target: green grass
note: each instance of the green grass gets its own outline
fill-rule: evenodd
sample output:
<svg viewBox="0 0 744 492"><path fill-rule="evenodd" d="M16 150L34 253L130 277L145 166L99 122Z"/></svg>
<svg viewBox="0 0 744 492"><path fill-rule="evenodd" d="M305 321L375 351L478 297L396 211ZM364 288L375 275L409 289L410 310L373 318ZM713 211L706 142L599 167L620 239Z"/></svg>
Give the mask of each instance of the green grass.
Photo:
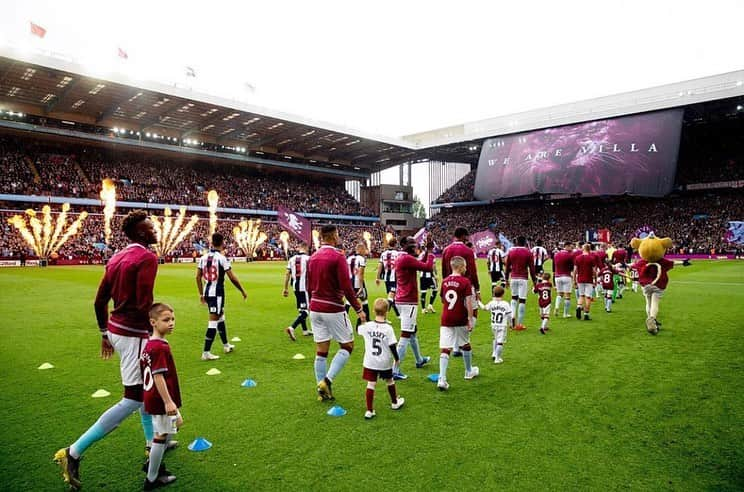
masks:
<svg viewBox="0 0 744 492"><path fill-rule="evenodd" d="M432 367L416 371L409 353L405 369L412 377L397 386L408 402L400 412L390 411L384 388L377 395L377 420L365 421L360 344L334 387L338 403L349 411L342 419L325 416L328 405L315 401L312 342L305 337L291 344L281 330L295 317L294 300L281 298L282 264L236 264L235 269L250 295L244 304L229 286L227 313L229 335L243 338L234 353L210 363L199 361L206 320L206 310L198 303L192 265L170 265L159 268L155 298L175 305L177 325L171 341L183 391L185 425L178 438L184 445L166 456L169 468L180 477L171 490L437 490L549 490L734 490L744 488L744 362L742 338L744 264L696 262L691 268L675 268L660 310L665 329L655 338L645 332L642 296L629 292L608 315L595 303L594 321L553 320L549 336L538 334L536 298L528 300L527 332L510 332L501 367L490 363L491 332L483 315L474 334L474 357L482 376L464 382L460 358L450 364L451 391L441 394L426 377L437 365L438 315L419 315L420 336L425 353L434 356ZM121 394L117 360L101 361L92 303L102 267L0 269L0 310L4 322L0 350L0 400L2 412L0 470L7 490L64 490L58 469L50 460L55 451L76 439ZM135 490L141 487L142 436L138 418L132 417L86 453L80 470L85 490ZM192 453L184 446L198 435L210 439L215 446L205 453ZM89 397L98 388L108 389L113 396L97 400ZM249 376L259 383L255 389L241 388L240 383ZM56 368L45 372L35 369L45 361ZM372 298L383 293L368 279ZM204 373L213 366L223 373L212 378ZM291 360L295 353L305 354L306 360Z"/></svg>

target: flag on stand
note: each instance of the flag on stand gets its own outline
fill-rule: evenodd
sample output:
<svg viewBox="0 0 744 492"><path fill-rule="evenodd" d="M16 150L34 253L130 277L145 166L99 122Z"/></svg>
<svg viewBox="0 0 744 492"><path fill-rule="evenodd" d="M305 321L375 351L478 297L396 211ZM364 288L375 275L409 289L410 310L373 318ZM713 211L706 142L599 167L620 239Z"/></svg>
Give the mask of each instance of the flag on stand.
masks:
<svg viewBox="0 0 744 492"><path fill-rule="evenodd" d="M291 234L307 245L312 245L312 226L310 220L296 213L282 207L278 207L278 218L279 224Z"/></svg>
<svg viewBox="0 0 744 492"><path fill-rule="evenodd" d="M189 66L186 66L185 69L185 75L188 77L196 77L195 69Z"/></svg>
<svg viewBox="0 0 744 492"><path fill-rule="evenodd" d="M726 235L726 240L731 243L740 244L744 244L744 221L729 221L729 226Z"/></svg>
<svg viewBox="0 0 744 492"><path fill-rule="evenodd" d="M118 56L123 59L128 59L128 55L124 50L119 47L118 50Z"/></svg>
<svg viewBox="0 0 744 492"><path fill-rule="evenodd" d="M486 254L494 245L497 239L493 232L487 229L482 231L474 233L469 237L472 243L475 250L476 255L482 254Z"/></svg>
<svg viewBox="0 0 744 492"><path fill-rule="evenodd" d="M413 237L414 237L416 243L420 248L424 245L426 241L428 236L428 232L426 228L422 227L417 231Z"/></svg>
<svg viewBox="0 0 744 492"><path fill-rule="evenodd" d="M46 34L46 29L45 29L39 25L35 24L34 22L30 22L30 33L40 38L44 38Z"/></svg>
<svg viewBox="0 0 744 492"><path fill-rule="evenodd" d="M503 247L505 252L509 252L507 251L513 246L511 241L509 241L507 237L502 233L500 232L498 236L499 240Z"/></svg>

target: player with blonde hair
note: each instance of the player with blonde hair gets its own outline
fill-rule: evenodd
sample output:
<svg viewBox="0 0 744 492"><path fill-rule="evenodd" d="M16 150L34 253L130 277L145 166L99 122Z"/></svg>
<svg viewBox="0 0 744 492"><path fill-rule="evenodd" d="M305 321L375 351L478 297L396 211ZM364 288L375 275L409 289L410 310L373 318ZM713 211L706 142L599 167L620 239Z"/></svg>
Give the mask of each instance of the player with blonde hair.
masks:
<svg viewBox="0 0 744 492"><path fill-rule="evenodd" d="M399 362L397 351L397 341L393 328L386 320L389 306L386 298L377 298L374 303L375 319L358 327L358 334L364 338L365 346L363 365L363 378L367 383L365 395L366 399L366 406L365 419L373 419L376 415L374 408L374 397L377 379L381 379L385 381L391 400L391 408L396 411L404 405L405 399L398 395L393 377L393 366Z"/></svg>

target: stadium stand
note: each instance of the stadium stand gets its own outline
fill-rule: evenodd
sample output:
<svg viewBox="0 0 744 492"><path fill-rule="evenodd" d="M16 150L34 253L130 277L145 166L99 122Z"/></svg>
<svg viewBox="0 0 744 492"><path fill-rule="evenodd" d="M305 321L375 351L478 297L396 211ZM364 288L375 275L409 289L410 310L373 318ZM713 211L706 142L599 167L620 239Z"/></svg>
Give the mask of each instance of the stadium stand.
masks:
<svg viewBox="0 0 744 492"><path fill-rule="evenodd" d="M3 160L9 171L0 180L0 193L98 198L101 180L109 177L117 182L119 200L182 205L206 205L206 192L214 188L220 196L220 206L264 210L276 210L280 205L299 212L329 214L374 216L373 212L363 207L345 190L343 181L316 178L308 175L262 172L251 168L190 161L186 163L155 157L76 146L42 144L4 137L0 142ZM36 181L30 162L40 175Z"/></svg>
<svg viewBox="0 0 744 492"><path fill-rule="evenodd" d="M649 225L666 236L675 238L675 250L690 253L710 254L714 252L734 251L735 247L724 240L729 220L739 220L744 214L744 197L739 190L694 193L667 197L660 199L625 197L554 201L508 202L482 206L445 209L432 219L429 226L437 243L443 246L449 242L451 233L456 226L466 224L472 232L490 227L512 239L519 235L534 239L541 239L552 248L562 241L575 241L583 239L586 229L608 228L611 232L612 238L624 244L631 239L639 228Z"/></svg>

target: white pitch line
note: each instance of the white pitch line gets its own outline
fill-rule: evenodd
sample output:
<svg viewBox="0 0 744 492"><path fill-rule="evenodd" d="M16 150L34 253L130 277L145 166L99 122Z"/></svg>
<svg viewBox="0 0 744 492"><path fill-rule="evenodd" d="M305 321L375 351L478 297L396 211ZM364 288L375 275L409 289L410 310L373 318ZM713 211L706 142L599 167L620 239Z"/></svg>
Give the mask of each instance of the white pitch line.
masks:
<svg viewBox="0 0 744 492"><path fill-rule="evenodd" d="M735 286L744 286L744 282L720 282L698 281L694 281L672 280L670 278L670 283L675 284L695 284L712 285Z"/></svg>

